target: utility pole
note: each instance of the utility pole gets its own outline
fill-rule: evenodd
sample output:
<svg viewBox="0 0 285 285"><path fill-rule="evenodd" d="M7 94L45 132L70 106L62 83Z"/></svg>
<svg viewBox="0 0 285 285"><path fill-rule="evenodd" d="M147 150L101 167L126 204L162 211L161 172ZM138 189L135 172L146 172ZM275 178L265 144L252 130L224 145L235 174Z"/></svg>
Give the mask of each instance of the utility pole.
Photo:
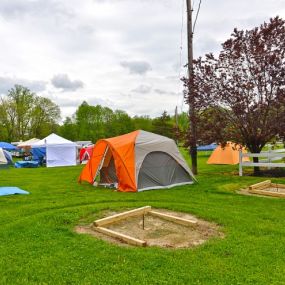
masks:
<svg viewBox="0 0 285 285"><path fill-rule="evenodd" d="M175 110L175 136L177 147L179 144L179 131L178 116L178 108L176 105Z"/></svg>
<svg viewBox="0 0 285 285"><path fill-rule="evenodd" d="M187 27L188 49L188 96L189 112L190 134L190 153L192 164L192 170L193 174L197 174L197 134L196 121L195 104L195 100L194 95L191 84L192 80L193 72L193 34L192 17L192 13L191 0L186 0L187 10Z"/></svg>

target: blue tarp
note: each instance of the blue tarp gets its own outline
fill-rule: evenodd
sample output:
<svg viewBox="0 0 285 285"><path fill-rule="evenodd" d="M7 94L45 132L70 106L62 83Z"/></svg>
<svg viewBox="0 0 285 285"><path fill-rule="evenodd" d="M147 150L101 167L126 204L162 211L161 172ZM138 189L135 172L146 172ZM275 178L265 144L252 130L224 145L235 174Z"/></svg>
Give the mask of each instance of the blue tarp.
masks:
<svg viewBox="0 0 285 285"><path fill-rule="evenodd" d="M39 162L37 161L19 161L14 164L15 168L35 168L39 166Z"/></svg>
<svg viewBox="0 0 285 285"><path fill-rule="evenodd" d="M46 148L42 147L43 148L32 148L31 151L34 160L39 160L44 157L46 156Z"/></svg>
<svg viewBox="0 0 285 285"><path fill-rule="evenodd" d="M197 151L212 151L216 149L217 148L217 144L216 143L212 143L212 144L200 146L197 147Z"/></svg>
<svg viewBox="0 0 285 285"><path fill-rule="evenodd" d="M34 161L38 161L40 165L42 165L46 156L46 148L44 147L40 148L32 148L31 151L33 158Z"/></svg>
<svg viewBox="0 0 285 285"><path fill-rule="evenodd" d="M0 196L10 195L17 194L29 194L29 192L23 190L17 187L0 187Z"/></svg>
<svg viewBox="0 0 285 285"><path fill-rule="evenodd" d="M9 143L5 142L0 142L0 148L2 148L6 150L16 150L16 147Z"/></svg>

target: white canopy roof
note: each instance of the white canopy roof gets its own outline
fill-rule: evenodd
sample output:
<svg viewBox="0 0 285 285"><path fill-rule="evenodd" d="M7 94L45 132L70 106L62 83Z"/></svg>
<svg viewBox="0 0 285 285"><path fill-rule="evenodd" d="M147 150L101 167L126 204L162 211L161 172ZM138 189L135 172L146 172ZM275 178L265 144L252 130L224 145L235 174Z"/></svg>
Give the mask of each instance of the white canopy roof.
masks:
<svg viewBox="0 0 285 285"><path fill-rule="evenodd" d="M33 139L30 139L26 141L22 142L17 145L17 147L27 147L31 146L36 143L40 141L40 140L36 138L31 138Z"/></svg>
<svg viewBox="0 0 285 285"><path fill-rule="evenodd" d="M72 146L76 147L77 146L76 143L73 142L59 136L53 133L51 134L45 138L37 142L32 145L32 148L36 148L50 146L50 147L57 146Z"/></svg>

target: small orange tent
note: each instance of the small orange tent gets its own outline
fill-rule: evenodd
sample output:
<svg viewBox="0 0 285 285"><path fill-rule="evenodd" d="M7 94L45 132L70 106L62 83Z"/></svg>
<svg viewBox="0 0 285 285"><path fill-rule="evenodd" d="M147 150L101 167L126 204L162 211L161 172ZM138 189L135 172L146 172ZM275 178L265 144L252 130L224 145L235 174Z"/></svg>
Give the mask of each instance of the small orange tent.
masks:
<svg viewBox="0 0 285 285"><path fill-rule="evenodd" d="M207 164L225 164L234 165L239 163L239 151L241 147L241 146L231 142L229 142L223 147L220 145L215 149L210 157L207 162ZM244 159L243 157L243 161L249 161L249 157L245 157ZM246 154L246 151L244 147L242 147L242 152Z"/></svg>
<svg viewBox="0 0 285 285"><path fill-rule="evenodd" d="M127 192L131 192L172 187L176 185L192 184L194 179L193 175L187 164L180 153L174 141L166 137L140 130L112 138L99 140L94 147L90 159L82 171L78 182L85 181L93 184L99 175L101 185L110 185L114 186L120 191Z"/></svg>

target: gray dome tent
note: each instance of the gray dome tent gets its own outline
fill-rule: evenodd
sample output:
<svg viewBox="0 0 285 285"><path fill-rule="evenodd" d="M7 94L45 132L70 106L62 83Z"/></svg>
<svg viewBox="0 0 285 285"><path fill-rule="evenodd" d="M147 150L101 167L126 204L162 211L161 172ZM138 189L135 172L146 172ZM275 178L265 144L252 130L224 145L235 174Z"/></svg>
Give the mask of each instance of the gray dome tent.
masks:
<svg viewBox="0 0 285 285"><path fill-rule="evenodd" d="M79 181L86 181L93 184L97 176L100 175L100 184L115 184L119 191L128 192L141 191L151 189L168 188L178 185L191 184L195 178L192 173L173 140L163 136L140 130L127 134L112 138L99 140L93 148L92 156L82 171Z"/></svg>

